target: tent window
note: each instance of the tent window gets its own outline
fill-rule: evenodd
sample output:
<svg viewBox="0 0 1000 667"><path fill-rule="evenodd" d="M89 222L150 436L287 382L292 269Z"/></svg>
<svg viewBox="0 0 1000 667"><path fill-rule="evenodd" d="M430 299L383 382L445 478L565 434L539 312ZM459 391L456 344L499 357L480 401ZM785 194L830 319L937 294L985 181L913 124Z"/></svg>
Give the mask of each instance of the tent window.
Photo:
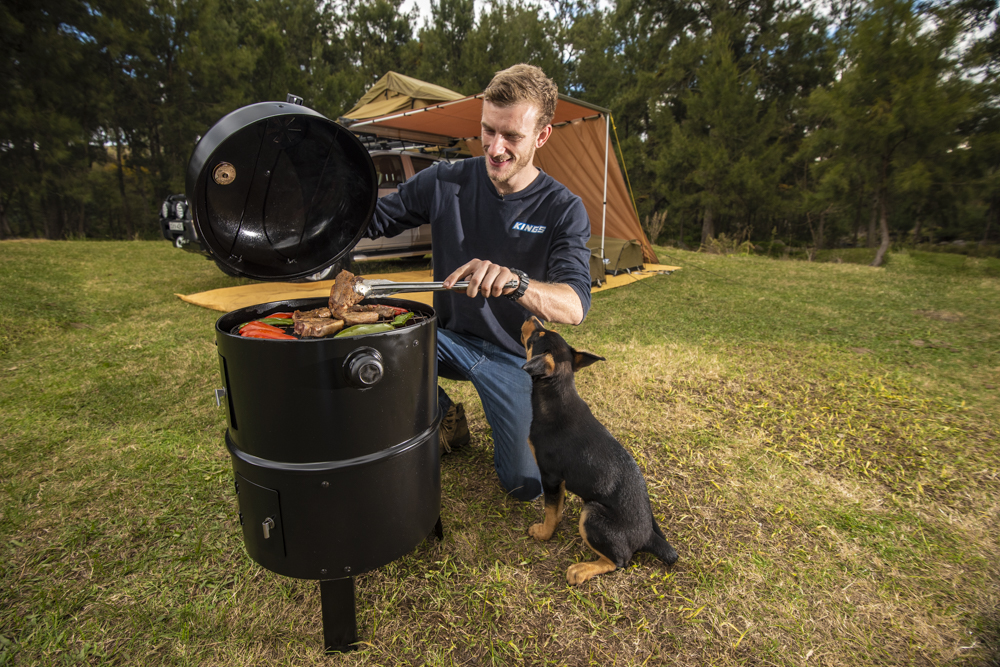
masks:
<svg viewBox="0 0 1000 667"><path fill-rule="evenodd" d="M411 163L413 167L414 174L418 173L427 168L433 165L435 161L429 159L423 158L411 157Z"/></svg>
<svg viewBox="0 0 1000 667"><path fill-rule="evenodd" d="M378 188L398 188L399 185L406 180L405 174L401 158L395 155L385 155L374 158L374 162L378 177Z"/></svg>

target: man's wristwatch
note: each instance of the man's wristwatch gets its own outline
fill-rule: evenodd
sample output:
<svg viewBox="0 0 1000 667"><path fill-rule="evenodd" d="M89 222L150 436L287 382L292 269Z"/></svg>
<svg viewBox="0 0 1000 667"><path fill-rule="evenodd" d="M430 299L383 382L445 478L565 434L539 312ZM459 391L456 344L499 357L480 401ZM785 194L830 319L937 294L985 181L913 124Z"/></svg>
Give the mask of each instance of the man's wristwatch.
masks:
<svg viewBox="0 0 1000 667"><path fill-rule="evenodd" d="M518 287L513 291L505 296L512 301L516 301L522 297L528 287L530 281L526 273L517 269L510 269L510 271L518 277L519 281Z"/></svg>

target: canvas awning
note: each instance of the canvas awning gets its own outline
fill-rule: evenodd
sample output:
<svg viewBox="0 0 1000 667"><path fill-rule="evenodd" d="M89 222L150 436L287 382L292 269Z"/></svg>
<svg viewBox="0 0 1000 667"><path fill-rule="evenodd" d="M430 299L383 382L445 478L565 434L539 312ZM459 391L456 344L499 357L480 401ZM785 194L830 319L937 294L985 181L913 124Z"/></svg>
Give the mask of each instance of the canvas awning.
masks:
<svg viewBox="0 0 1000 667"><path fill-rule="evenodd" d="M547 143L536 153L534 164L581 197L590 218L593 236L640 240L645 261L657 264L657 258L642 229L617 161L611 153L609 118L609 110L560 94L553 123L554 131ZM353 131L390 138L433 143L445 143L456 139L465 140L474 155L482 155L481 132L482 94L364 119L352 120L350 111L340 120Z"/></svg>

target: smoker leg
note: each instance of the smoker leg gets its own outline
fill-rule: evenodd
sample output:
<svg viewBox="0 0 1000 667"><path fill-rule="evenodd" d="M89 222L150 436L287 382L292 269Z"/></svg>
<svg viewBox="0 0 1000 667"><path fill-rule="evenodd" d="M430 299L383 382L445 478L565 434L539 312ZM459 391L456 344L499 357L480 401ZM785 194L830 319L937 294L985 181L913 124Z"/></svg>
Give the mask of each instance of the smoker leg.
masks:
<svg viewBox="0 0 1000 667"><path fill-rule="evenodd" d="M330 580L320 580L320 586L325 653L350 651L356 648L353 644L358 641L355 611L355 589L353 576L344 579Z"/></svg>
<svg viewBox="0 0 1000 667"><path fill-rule="evenodd" d="M438 540L439 541L443 541L443 528L440 516L439 516L435 525L434 529L434 533Z"/></svg>

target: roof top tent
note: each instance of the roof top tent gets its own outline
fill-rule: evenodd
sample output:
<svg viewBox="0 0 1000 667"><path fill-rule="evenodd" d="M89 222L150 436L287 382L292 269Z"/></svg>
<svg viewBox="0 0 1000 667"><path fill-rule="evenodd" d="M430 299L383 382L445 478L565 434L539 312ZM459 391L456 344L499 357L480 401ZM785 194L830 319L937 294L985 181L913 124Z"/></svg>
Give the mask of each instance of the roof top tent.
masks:
<svg viewBox="0 0 1000 667"><path fill-rule="evenodd" d="M535 164L582 198L591 221L592 235L601 237L601 258L605 256L604 237L639 240L646 262L657 263L657 258L641 227L617 161L611 159L609 110L560 94L553 123L554 131L547 143L536 153ZM378 82L340 122L354 131L392 139L443 145L464 139L473 155L483 155L481 132L482 95L454 98L458 93L391 72ZM436 98L421 107L406 101L407 88L424 102L437 94ZM406 80L392 92L393 81ZM395 110L389 112L381 102L391 103ZM416 83L429 87L418 90Z"/></svg>
<svg viewBox="0 0 1000 667"><path fill-rule="evenodd" d="M373 85L344 116L349 119L367 119L402 111L426 107L437 102L457 100L463 98L462 94L437 85L431 84L394 72L390 71Z"/></svg>

